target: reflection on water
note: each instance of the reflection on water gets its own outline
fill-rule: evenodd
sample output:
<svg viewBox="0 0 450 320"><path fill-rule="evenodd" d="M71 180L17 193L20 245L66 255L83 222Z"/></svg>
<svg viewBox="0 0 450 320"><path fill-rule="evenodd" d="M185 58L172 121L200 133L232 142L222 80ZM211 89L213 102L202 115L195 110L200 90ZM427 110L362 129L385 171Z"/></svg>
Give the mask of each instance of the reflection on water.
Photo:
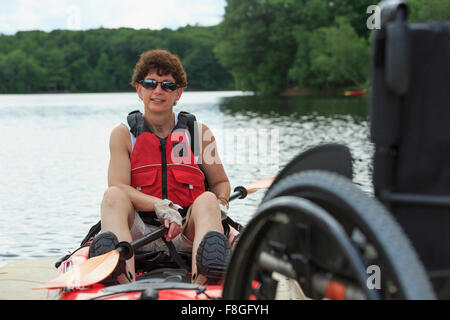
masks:
<svg viewBox="0 0 450 320"><path fill-rule="evenodd" d="M10 260L50 256L60 256L76 248L91 226L98 221L101 198L107 186L107 169L109 158L108 141L111 130L126 118L127 113L136 109L143 110L135 93L115 93L111 94L10 95L0 95L0 179L0 265ZM354 181L366 192L371 193L371 166L372 146L369 141L367 119L368 115L367 98L260 97L238 92L185 92L176 109L192 112L214 132L224 166L233 187L247 184L255 180L273 176L288 162L306 148L322 143L337 142L346 144L351 150L354 160ZM230 206L230 216L245 225L251 218L264 192L258 192L243 200L237 200Z"/></svg>
<svg viewBox="0 0 450 320"><path fill-rule="evenodd" d="M280 135L279 162L281 168L299 153L310 147L320 144L333 142L347 145L351 150L354 162L354 182L368 193L372 193L371 178L371 159L373 152L373 147L369 140L368 113L368 100L367 96L350 98L344 97L273 97L251 96L238 96L221 99L220 109L225 115L226 126L230 128L255 127L262 128L278 128Z"/></svg>
<svg viewBox="0 0 450 320"><path fill-rule="evenodd" d="M301 116L307 116L314 115L326 117L333 117L337 115L351 115L357 121L366 121L368 114L368 100L367 96L357 97L309 97L291 96L279 97L273 96L269 97L259 96L236 96L221 99L220 110L227 114L240 114L255 115L277 119L284 116L288 116L292 119L300 119Z"/></svg>

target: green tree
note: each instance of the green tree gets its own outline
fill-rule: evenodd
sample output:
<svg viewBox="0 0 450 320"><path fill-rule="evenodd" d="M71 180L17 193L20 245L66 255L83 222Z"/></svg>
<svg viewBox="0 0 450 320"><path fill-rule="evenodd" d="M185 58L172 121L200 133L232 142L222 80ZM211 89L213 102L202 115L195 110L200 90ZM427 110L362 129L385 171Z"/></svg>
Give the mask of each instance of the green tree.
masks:
<svg viewBox="0 0 450 320"><path fill-rule="evenodd" d="M219 64L217 59L213 52L213 48L204 44L198 44L189 51L184 57L182 61L186 72L188 76L188 88L198 90L209 90L228 89L232 88L232 79L230 74ZM227 78L229 82L225 82Z"/></svg>
<svg viewBox="0 0 450 320"><path fill-rule="evenodd" d="M73 92L83 91L86 92L91 91L92 81L92 69L90 66L86 57L84 57L76 60L71 63L68 68L68 72L70 76L70 85L69 89Z"/></svg>
<svg viewBox="0 0 450 320"><path fill-rule="evenodd" d="M330 24L337 22L337 17L344 17L352 27L355 31L358 36L367 38L370 34L371 31L367 28L366 23L369 16L366 12L367 8L371 5L377 4L380 1L366 0L337 0L329 1L323 0L329 3L329 7L331 11L331 14L334 19L330 20Z"/></svg>
<svg viewBox="0 0 450 320"><path fill-rule="evenodd" d="M92 77L94 82L94 90L97 91L104 92L115 91L116 88L115 83L115 78L113 72L111 63L109 58L107 54L103 52L100 56L96 67L93 71Z"/></svg>
<svg viewBox="0 0 450 320"><path fill-rule="evenodd" d="M3 92L14 93L25 92L27 86L25 78L24 80L25 71L22 64L26 61L26 55L21 49L17 49L3 56L0 60L0 77L2 84Z"/></svg>
<svg viewBox="0 0 450 320"><path fill-rule="evenodd" d="M18 76L22 79L25 79L24 84L25 82L24 91L22 92L42 92L46 90L47 86L46 80L47 78L47 70L40 65L32 56L28 56L22 65L22 73Z"/></svg>
<svg viewBox="0 0 450 320"><path fill-rule="evenodd" d="M295 40L291 30L296 18L293 10L294 1L265 0L267 1L252 0L246 1L228 0L223 21L220 27L220 41L215 49L216 54L223 65L231 71L237 88L243 90L255 91L264 94L274 94L280 92L287 84L288 78L289 62L295 54Z"/></svg>
<svg viewBox="0 0 450 320"><path fill-rule="evenodd" d="M46 69L48 74L48 78L47 82L48 90L53 91L62 91L68 89L68 85L70 81L69 76L66 69L65 59L63 53L58 48L54 48L48 52L46 57L44 61L44 65Z"/></svg>
<svg viewBox="0 0 450 320"><path fill-rule="evenodd" d="M46 72L44 68L39 65L33 57L28 57L21 49L17 49L9 53L10 54L0 56L0 92L7 93L18 93L42 91L45 90L45 83L41 80L46 78Z"/></svg>
<svg viewBox="0 0 450 320"><path fill-rule="evenodd" d="M362 37L358 37L357 33L346 19L338 16L336 24L329 27L323 27L316 30L309 35L302 33L305 40L306 52L300 48L297 53L301 55L296 57L296 62L290 72L290 76L300 85L311 85L321 88L333 86L354 85L362 88L368 76L369 45L366 39ZM305 75L311 76L311 79L305 79Z"/></svg>
<svg viewBox="0 0 450 320"><path fill-rule="evenodd" d="M299 23L307 30L311 31L321 27L330 25L333 21L334 17L333 13L333 9L335 5L334 1L318 0L298 0L295 5L296 14L298 17Z"/></svg>
<svg viewBox="0 0 450 320"><path fill-rule="evenodd" d="M122 56L116 56L112 58L112 63L113 73L116 83L116 87L118 91L127 91L131 90L130 83L132 75L135 62L129 62L125 60Z"/></svg>
<svg viewBox="0 0 450 320"><path fill-rule="evenodd" d="M298 44L296 53L294 58L290 69L288 74L290 79L294 81L299 87L314 86L318 84L316 80L318 78L314 71L311 68L311 57L310 53L311 49L311 44L312 36L311 32L307 30L306 26L302 25L294 27L295 33L296 43Z"/></svg>
<svg viewBox="0 0 450 320"><path fill-rule="evenodd" d="M448 0L429 0L425 1L421 0L409 0L410 10L410 21L414 22L437 21L450 21L450 4Z"/></svg>

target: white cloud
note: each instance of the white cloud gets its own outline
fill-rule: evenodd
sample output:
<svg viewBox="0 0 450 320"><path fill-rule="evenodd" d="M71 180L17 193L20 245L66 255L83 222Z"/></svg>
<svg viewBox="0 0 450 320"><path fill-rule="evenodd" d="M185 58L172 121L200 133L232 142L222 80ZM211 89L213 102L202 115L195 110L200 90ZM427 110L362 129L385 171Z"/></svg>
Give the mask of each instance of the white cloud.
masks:
<svg viewBox="0 0 450 320"><path fill-rule="evenodd" d="M78 1L72 0L42 0L38 1L20 0L10 1L0 0L0 33L11 34L19 30L39 30L50 31L56 29L89 29L103 27L108 28L129 27L138 29L142 28L161 29L166 27L173 29L189 24L214 25L220 22L223 17L226 0L139 0L126 1L112 0L82 0Z"/></svg>

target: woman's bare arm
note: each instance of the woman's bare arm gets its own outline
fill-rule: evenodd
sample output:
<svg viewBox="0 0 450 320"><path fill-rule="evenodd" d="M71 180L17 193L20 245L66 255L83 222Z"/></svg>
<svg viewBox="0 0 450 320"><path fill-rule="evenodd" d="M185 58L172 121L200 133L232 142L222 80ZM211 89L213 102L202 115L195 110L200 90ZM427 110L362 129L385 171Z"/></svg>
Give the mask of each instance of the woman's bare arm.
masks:
<svg viewBox="0 0 450 320"><path fill-rule="evenodd" d="M230 192L230 184L219 155L215 138L211 130L206 125L198 123L202 137L202 145L201 162L200 166L207 178L209 185L210 191L214 193L218 198L221 197L228 199Z"/></svg>
<svg viewBox="0 0 450 320"><path fill-rule="evenodd" d="M154 204L162 199L147 195L137 190L131 186L131 166L130 162L131 144L130 135L128 129L123 125L121 124L113 129L110 138L110 160L108 170L108 186L116 186L126 193L137 211L154 211Z"/></svg>

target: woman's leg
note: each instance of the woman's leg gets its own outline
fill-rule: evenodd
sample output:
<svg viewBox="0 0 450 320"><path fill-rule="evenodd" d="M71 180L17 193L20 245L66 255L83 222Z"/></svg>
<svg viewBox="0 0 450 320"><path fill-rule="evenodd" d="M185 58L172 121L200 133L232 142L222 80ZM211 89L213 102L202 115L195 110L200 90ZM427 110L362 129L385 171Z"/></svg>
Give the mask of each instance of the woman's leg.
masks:
<svg viewBox="0 0 450 320"><path fill-rule="evenodd" d="M109 188L105 191L101 206L101 231L109 231L115 234L120 242L123 241L131 242L132 238L130 230L134 222L135 210L128 196L119 188L114 186ZM134 264L134 256L126 261L126 271L131 273L133 280L134 278L135 271ZM119 282L123 282L123 279L119 279Z"/></svg>
<svg viewBox="0 0 450 320"><path fill-rule="evenodd" d="M193 275L197 273L196 259L196 255L199 245L205 234L209 231L217 231L223 234L223 228L221 220L221 214L217 198L212 192L205 192L196 199L189 210L190 210L189 218L183 232L186 237L193 242L192 255L192 273Z"/></svg>

